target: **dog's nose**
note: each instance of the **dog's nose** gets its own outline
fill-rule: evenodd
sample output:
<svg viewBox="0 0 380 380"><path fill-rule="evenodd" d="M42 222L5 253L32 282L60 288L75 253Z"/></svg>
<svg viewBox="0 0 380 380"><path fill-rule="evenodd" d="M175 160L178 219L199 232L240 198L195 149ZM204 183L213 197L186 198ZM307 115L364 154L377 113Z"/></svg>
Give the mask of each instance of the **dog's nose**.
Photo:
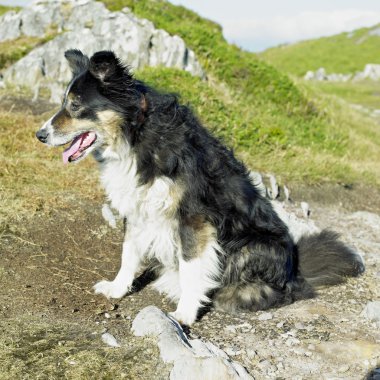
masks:
<svg viewBox="0 0 380 380"><path fill-rule="evenodd" d="M41 129L36 132L36 136L41 142L46 143L47 139L49 134L48 133L45 129Z"/></svg>

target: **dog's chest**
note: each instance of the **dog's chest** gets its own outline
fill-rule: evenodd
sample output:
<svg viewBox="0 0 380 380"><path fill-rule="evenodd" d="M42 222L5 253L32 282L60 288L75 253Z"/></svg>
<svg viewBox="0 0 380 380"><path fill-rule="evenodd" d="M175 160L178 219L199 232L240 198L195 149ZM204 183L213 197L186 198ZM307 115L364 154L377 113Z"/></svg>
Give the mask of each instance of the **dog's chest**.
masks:
<svg viewBox="0 0 380 380"><path fill-rule="evenodd" d="M178 221L176 217L176 213L181 196L181 192L179 188L173 181L166 177L160 177L156 179L151 183L144 185L139 185L136 165L133 159L126 162L116 160L107 163L103 166L101 179L106 192L113 208L117 209L121 216L127 218L128 228L135 237L136 242L141 250L149 251L147 253L152 255L164 262L172 262L174 257L178 255L178 250L180 246L178 226Z"/></svg>

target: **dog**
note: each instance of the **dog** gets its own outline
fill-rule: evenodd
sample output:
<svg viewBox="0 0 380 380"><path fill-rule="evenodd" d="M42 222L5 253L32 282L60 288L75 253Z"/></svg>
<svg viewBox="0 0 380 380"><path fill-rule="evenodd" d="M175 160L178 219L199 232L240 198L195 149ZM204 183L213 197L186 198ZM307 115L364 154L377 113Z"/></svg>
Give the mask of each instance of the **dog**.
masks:
<svg viewBox="0 0 380 380"><path fill-rule="evenodd" d="M68 50L64 54L74 75L64 94L61 109L37 131L36 137L42 142L53 147L72 143L63 153L64 163L79 162L91 153L99 164L102 184L113 208L127 221L120 269L113 281L100 281L94 287L95 293L111 298L120 298L132 291L132 284L138 274L149 265L156 273L155 288L177 303L177 309L171 315L184 325L193 325L203 308L211 305L218 310L234 313L272 308L314 296L317 287L341 283L349 276L357 276L364 271L364 264L359 254L339 241L337 234L327 230L302 238L296 243L292 240L287 227L274 210L271 204L251 182L247 168L217 139L206 129L188 107L180 104L177 96L159 92L133 76L128 68L110 51L99 51L90 58L78 50Z"/></svg>

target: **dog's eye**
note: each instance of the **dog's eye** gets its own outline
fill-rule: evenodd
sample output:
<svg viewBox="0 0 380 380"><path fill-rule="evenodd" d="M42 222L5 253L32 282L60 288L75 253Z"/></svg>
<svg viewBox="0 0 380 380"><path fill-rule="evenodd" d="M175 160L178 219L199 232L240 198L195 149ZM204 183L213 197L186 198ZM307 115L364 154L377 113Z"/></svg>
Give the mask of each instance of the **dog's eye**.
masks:
<svg viewBox="0 0 380 380"><path fill-rule="evenodd" d="M81 106L80 103L74 102L72 102L71 105L71 110L75 112L76 111L78 111Z"/></svg>

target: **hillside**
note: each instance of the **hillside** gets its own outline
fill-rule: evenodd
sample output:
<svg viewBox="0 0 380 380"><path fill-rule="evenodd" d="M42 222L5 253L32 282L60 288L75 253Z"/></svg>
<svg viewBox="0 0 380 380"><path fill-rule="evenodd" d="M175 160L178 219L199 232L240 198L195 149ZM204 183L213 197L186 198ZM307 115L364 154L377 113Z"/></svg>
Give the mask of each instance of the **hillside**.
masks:
<svg viewBox="0 0 380 380"><path fill-rule="evenodd" d="M223 36L220 26L209 20L204 19L183 7L173 5L163 0L104 0L110 10L120 10L127 5L136 16L151 20L157 28L161 28L173 35L179 35L195 53L206 73L208 80L203 80L182 71L160 67L152 68L148 67L136 72L137 77L166 91L173 91L180 94L183 102L189 103L204 123L236 151L239 156L254 169L264 172L274 172L282 181L313 184L325 182L380 184L379 162L379 129L372 119L363 119L362 115L333 99L292 81L286 74L257 58L255 54L249 53L227 43ZM22 37L16 40L0 43L0 54L8 57L3 70L35 47L46 41L40 38L31 41ZM47 40L56 37L54 33L46 36Z"/></svg>
<svg viewBox="0 0 380 380"><path fill-rule="evenodd" d="M347 74L363 70L366 63L380 63L380 23L370 28L362 28L351 32L347 32L332 36L309 40L293 44L280 46L271 48L259 54L261 58L273 65L280 70L298 76L303 76L309 70L315 71L321 67L324 67L328 73L342 73Z"/></svg>
<svg viewBox="0 0 380 380"><path fill-rule="evenodd" d="M60 97L69 71L63 54L67 43L88 51L116 40L124 52L123 59L130 64L145 56L144 64L133 66L136 77L163 90L179 93L183 102L189 104L204 124L229 145L252 168L265 173L274 173L280 185L286 184L291 192L291 202L273 201L289 223L312 230L329 228L341 234L343 240L364 256L367 268L365 274L344 284L320 290L316 298L299 301L278 309L232 315L211 310L186 331L195 352L199 351L201 341L209 341L227 354L226 361L240 363L256 379L320 379L375 380L380 372L380 331L370 311L379 298L380 170L380 127L375 120L354 109L340 99L322 92L319 87L296 78L225 41L220 26L184 8L159 0L106 0L107 7L116 11L128 5L132 10L110 15L101 2L77 0L40 0L38 11L52 16L39 19L34 10L24 9L29 25L20 15L24 10L11 14L10 29L15 28L18 37L0 42L0 99L0 279L0 379L162 379L207 378L197 373L192 356L182 355L188 344L179 347L168 340L172 352L182 357L190 370L183 371L164 357L155 337L134 336L131 329L137 314L149 305L155 305L165 312L174 311L175 305L145 284L152 278L139 277L133 293L119 300L109 300L93 293L92 285L101 279L111 279L118 269L123 243L123 220L117 219L115 228L108 224L111 212L99 183L97 163L89 157L76 165L62 165L62 147L48 149L35 138L35 133L60 106L51 102L53 90L37 81L32 89L22 85L26 74L53 85ZM181 48L170 50L164 42L164 53L181 51L182 68L162 59L159 66L149 66L154 39L158 35ZM202 68L201 74L185 70L189 54ZM20 32L26 25L43 31L38 37ZM141 29L144 33L135 33L129 46L124 34ZM93 30L101 21L107 26L97 36ZM150 332L163 336L160 322ZM311 216L307 215L302 200L310 204ZM5 22L0 18L0 41ZM5 82L8 77L18 78L19 82ZM214 372L209 378L227 378ZM136 41L146 41L145 50ZM97 8L93 13L87 11L89 6ZM81 8L73 18L75 7ZM244 379L232 375L229 379Z"/></svg>

